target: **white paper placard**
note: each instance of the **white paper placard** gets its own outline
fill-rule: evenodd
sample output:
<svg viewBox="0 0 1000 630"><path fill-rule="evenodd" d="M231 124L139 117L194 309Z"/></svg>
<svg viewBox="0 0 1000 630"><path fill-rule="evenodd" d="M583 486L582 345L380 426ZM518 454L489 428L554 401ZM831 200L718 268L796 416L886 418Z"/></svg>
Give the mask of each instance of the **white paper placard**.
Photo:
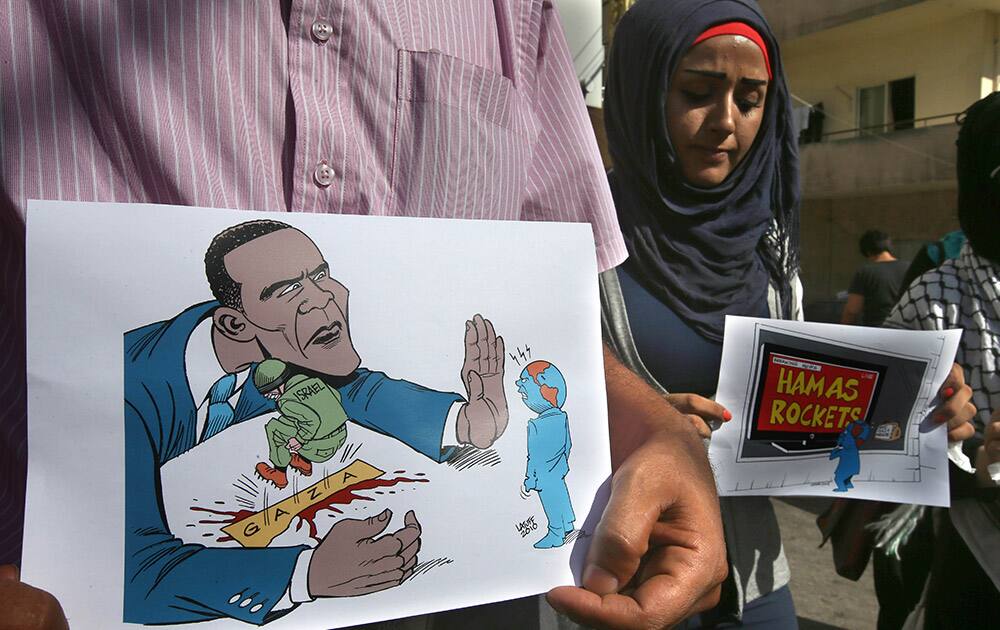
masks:
<svg viewBox="0 0 1000 630"><path fill-rule="evenodd" d="M530 595L578 580L571 568L587 538L585 522L604 508L593 499L610 472L594 244L590 225L248 212L172 206L31 201L27 219L29 458L23 578L59 598L73 627L120 628L128 621L187 624L204 618L199 628L245 627L260 620L243 617L286 606L287 615L267 617L267 628L339 627ZM283 490L256 476L258 462L272 465L267 424L279 411L253 416L204 439L217 416L196 409L223 368L215 355L216 306L199 307L200 327L179 314L213 299L206 277L205 251L215 235L234 225L261 218L286 222L308 237L330 268L326 276L309 268L272 291L267 300L296 299L297 291L312 291L297 310L321 309L333 321L324 283L334 278L350 291L347 329L363 368L437 392L456 392L463 399L448 407L447 429L454 432L466 394L460 373L465 356L466 322L481 313L506 343L502 388L509 409L509 425L490 448L465 447L440 464L389 434L348 421L345 442L330 459L313 462L310 477L289 465ZM375 516L391 509L386 533L403 528L406 511L414 509L422 529L415 570L403 584L374 593L291 604L296 587L310 590L308 562L295 574L296 544L313 548L336 523ZM576 519L558 547L535 549L550 525L539 496L558 514L560 473L541 473L525 492L529 430L545 431L535 418L562 411L572 436L564 485ZM281 501L298 494L308 506L312 484L337 483L342 470L358 460L379 469L378 483L351 487L306 518L274 514ZM250 321L261 330L252 338L275 357L275 339L285 339L306 354L344 342L332 327L311 341L295 322L281 329ZM265 549L245 548L221 529L249 515L289 521ZM377 392L359 403L350 387L319 379L336 390L346 409L387 407L394 423L412 412L391 407ZM537 395L557 403L544 413L528 409L517 381L529 364ZM149 395L125 407L142 420L127 429L122 400L127 386ZM275 245L273 267L278 270L309 246L287 251ZM166 526L130 527L159 517L158 507ZM406 394L384 379L375 389ZM139 328L158 323L151 333L136 343ZM229 399L238 414L246 389ZM237 385L244 389L252 378L244 370ZM225 266L243 265L227 256Z"/></svg>
<svg viewBox="0 0 1000 630"><path fill-rule="evenodd" d="M931 411L941 402L938 393L952 366L962 331L911 331L727 316L717 401L731 411L733 418L712 434L710 457L721 496L770 495L833 496L941 506L949 505L946 428L928 418Z"/></svg>

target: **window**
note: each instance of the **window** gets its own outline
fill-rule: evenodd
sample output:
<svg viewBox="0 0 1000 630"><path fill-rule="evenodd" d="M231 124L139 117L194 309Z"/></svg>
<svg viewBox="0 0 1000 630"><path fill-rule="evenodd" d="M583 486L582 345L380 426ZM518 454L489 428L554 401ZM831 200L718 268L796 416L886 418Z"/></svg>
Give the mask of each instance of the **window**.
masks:
<svg viewBox="0 0 1000 630"><path fill-rule="evenodd" d="M891 130L909 129L914 127L915 109L915 77L909 77L882 84L858 89L857 99L858 125L861 136L870 133L881 133Z"/></svg>
<svg viewBox="0 0 1000 630"><path fill-rule="evenodd" d="M886 86L882 84L873 87L861 88L858 95L858 126L862 131L862 136L866 133L879 133L884 130L886 109Z"/></svg>
<svg viewBox="0 0 1000 630"><path fill-rule="evenodd" d="M910 77L904 79L896 80L889 83L890 105L890 112L894 130L914 128L915 108L915 77Z"/></svg>

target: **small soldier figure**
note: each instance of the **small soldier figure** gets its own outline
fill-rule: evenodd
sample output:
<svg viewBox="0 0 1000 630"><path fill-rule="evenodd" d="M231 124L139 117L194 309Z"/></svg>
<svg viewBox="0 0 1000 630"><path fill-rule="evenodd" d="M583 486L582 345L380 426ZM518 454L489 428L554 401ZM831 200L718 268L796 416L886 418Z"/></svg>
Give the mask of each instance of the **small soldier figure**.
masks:
<svg viewBox="0 0 1000 630"><path fill-rule="evenodd" d="M326 462L337 452L346 440L346 413L341 403L340 393L316 377L293 373L285 363L276 359L267 359L258 365L253 378L255 386L262 395L275 401L280 415L268 421L265 426L269 449L270 464L260 461L256 466L256 472L263 479L269 481L279 488L285 488L288 482L286 470L289 465L306 477L312 474L312 463Z"/></svg>

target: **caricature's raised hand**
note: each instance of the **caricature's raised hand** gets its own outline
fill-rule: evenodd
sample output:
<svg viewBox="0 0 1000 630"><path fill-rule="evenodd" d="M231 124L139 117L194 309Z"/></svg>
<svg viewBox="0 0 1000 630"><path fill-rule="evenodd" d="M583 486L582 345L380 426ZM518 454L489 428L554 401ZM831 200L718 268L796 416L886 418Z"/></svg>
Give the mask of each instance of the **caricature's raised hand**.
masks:
<svg viewBox="0 0 1000 630"><path fill-rule="evenodd" d="M456 427L458 441L482 448L488 447L501 436L507 425L509 416L503 381L505 351L503 339L497 335L491 322L478 314L465 324L465 359L461 371L461 375L468 401L460 410Z"/></svg>
<svg viewBox="0 0 1000 630"><path fill-rule="evenodd" d="M420 546L421 528L412 510L406 514L403 529L378 537L389 524L392 512L387 509L381 513L367 519L341 519L329 532L313 553L308 569L308 591L314 597L340 597L361 595L397 586L411 575L416 564L416 555Z"/></svg>

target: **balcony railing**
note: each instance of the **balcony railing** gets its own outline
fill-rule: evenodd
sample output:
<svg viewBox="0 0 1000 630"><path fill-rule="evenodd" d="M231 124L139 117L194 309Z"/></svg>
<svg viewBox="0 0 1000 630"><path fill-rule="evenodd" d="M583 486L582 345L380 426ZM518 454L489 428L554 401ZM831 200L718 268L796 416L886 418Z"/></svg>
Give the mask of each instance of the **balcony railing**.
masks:
<svg viewBox="0 0 1000 630"><path fill-rule="evenodd" d="M822 134L821 138L824 142L829 139L835 140L868 136L877 136L886 134L894 131L925 127L955 122L961 112L952 113L907 120L889 122L878 125L868 126L836 131Z"/></svg>

